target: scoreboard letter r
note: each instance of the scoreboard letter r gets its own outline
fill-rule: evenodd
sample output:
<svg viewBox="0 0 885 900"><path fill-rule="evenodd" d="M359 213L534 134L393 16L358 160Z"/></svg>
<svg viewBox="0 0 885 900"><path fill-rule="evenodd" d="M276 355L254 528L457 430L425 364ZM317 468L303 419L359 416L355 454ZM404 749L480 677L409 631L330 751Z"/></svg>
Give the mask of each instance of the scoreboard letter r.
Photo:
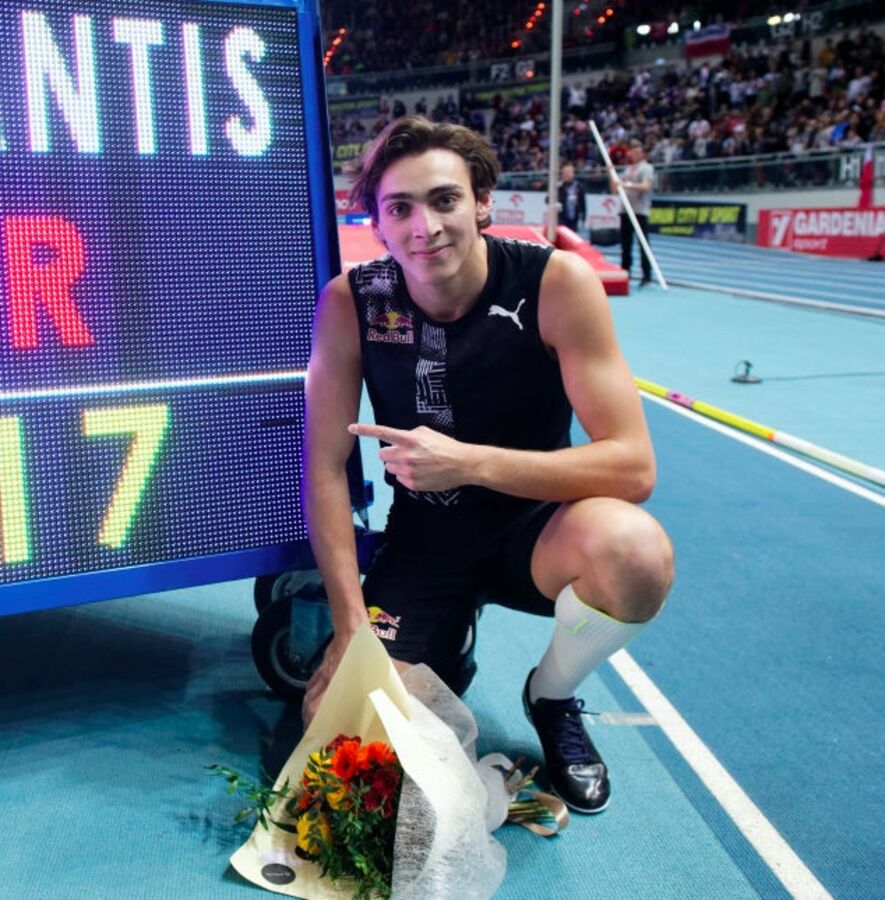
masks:
<svg viewBox="0 0 885 900"><path fill-rule="evenodd" d="M37 304L42 302L60 336L63 345L69 347L89 346L95 342L77 307L72 295L72 288L85 270L85 245L81 235L74 224L58 216L9 216L4 219L6 268L12 344L15 349L36 349L39 345Z"/></svg>

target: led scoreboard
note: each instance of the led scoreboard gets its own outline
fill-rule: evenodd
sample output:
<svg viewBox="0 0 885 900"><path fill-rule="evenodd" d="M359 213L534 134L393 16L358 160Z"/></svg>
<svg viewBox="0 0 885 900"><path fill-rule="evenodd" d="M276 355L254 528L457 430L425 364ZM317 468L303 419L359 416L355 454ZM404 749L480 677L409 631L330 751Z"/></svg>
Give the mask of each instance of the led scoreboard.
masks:
<svg viewBox="0 0 885 900"><path fill-rule="evenodd" d="M299 0L256 3L162 0L11 0L0 5L0 560L0 614L281 570L307 538L299 504L305 375L316 290L338 267L317 10Z"/></svg>

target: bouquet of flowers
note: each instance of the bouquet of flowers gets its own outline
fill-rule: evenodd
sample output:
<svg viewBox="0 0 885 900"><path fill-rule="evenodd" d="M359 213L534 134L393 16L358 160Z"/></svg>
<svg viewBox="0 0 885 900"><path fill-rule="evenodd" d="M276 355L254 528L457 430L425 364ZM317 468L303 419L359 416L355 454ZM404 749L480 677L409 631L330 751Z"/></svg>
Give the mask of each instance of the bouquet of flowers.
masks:
<svg viewBox="0 0 885 900"><path fill-rule="evenodd" d="M307 860L315 860L321 865L323 874L336 881L342 878L354 879L356 897L389 896L393 862L395 819L402 779L402 768L395 753L387 743L378 740L364 745L360 738L339 735L332 742L310 755L297 794L287 805L287 810L295 814L296 854Z"/></svg>
<svg viewBox="0 0 885 900"><path fill-rule="evenodd" d="M253 808L244 812L256 812L259 820L248 841L230 858L240 875L269 890L310 900L351 897L370 898L487 900L504 880L506 851L490 834L517 810L508 808L513 800L523 804L519 814L525 819L525 798L516 793L527 786L519 772L510 784L492 760L484 767L475 757L476 722L468 709L426 666L415 666L401 679L380 642L366 626L355 634L314 718L271 789L250 786ZM245 786L236 772L214 766L229 782L231 791Z"/></svg>

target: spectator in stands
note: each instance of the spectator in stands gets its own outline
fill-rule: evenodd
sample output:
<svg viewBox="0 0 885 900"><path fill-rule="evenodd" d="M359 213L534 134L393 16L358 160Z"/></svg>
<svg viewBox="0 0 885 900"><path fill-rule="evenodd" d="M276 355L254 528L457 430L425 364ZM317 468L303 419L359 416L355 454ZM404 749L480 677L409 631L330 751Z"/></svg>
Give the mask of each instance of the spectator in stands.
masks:
<svg viewBox="0 0 885 900"><path fill-rule="evenodd" d="M849 83L847 89L846 98L849 102L858 100L859 98L864 97L868 94L872 79L871 74L866 71L863 66L856 66L854 76Z"/></svg>
<svg viewBox="0 0 885 900"><path fill-rule="evenodd" d="M868 139L873 142L885 142L885 100L883 100L879 107L878 117Z"/></svg>
<svg viewBox="0 0 885 900"><path fill-rule="evenodd" d="M585 117L587 110L587 95L586 91L580 82L576 82L568 87L567 111L576 116Z"/></svg>
<svg viewBox="0 0 885 900"><path fill-rule="evenodd" d="M836 52L833 46L833 42L831 37L826 37L824 43L818 52L817 61L817 65L827 71L834 62L836 58Z"/></svg>
<svg viewBox="0 0 885 900"><path fill-rule="evenodd" d="M653 166L646 160L644 149L640 141L634 140L630 143L629 164L620 180L613 172L610 181L610 188L613 193L618 193L619 182L625 193L641 230L647 238L649 232L648 218L651 207L654 172ZM626 210L622 209L620 216L621 248L621 267L630 275L632 264L633 226ZM639 286L645 286L651 282L651 262L644 249L640 245L642 277Z"/></svg>
<svg viewBox="0 0 885 900"><path fill-rule="evenodd" d="M586 203L584 189L580 182L575 179L575 165L568 161L561 166L561 179L558 189L558 221L578 234L586 218Z"/></svg>

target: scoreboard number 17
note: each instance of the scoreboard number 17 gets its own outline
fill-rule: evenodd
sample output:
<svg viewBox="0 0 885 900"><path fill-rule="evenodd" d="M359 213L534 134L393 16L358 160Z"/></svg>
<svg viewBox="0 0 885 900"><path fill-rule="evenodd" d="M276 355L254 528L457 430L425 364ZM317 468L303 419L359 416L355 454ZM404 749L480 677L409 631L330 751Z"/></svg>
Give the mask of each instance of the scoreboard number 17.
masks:
<svg viewBox="0 0 885 900"><path fill-rule="evenodd" d="M139 505L167 435L170 417L168 403L83 410L82 416L82 435L91 439L128 434L132 435L126 458L97 533L97 543L111 549L121 549L125 545ZM29 503L23 446L23 430L21 416L0 417L0 559L4 564L29 562L32 553L29 519Z"/></svg>

